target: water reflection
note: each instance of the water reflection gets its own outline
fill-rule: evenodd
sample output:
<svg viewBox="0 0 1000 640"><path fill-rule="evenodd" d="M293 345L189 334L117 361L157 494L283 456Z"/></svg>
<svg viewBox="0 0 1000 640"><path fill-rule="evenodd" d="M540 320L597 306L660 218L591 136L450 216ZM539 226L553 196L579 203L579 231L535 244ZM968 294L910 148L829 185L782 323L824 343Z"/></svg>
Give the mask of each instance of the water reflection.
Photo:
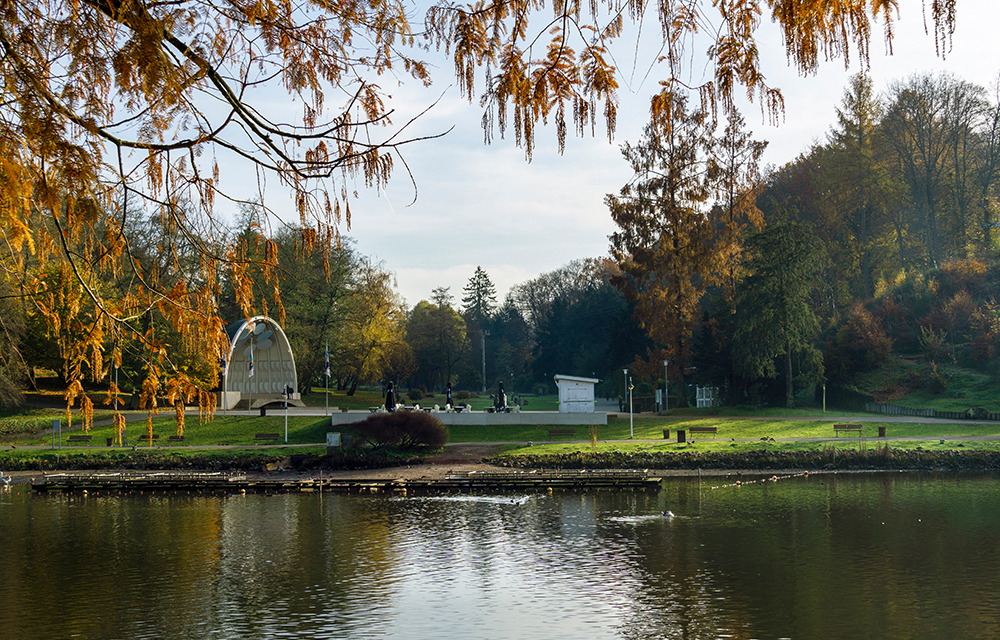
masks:
<svg viewBox="0 0 1000 640"><path fill-rule="evenodd" d="M15 638L436 638L447 637L504 638L988 638L1000 637L1000 559L1000 484L995 477L900 475L819 475L715 490L693 478L667 482L660 493L587 493L409 496L230 496L178 494L30 496L23 490L0 497L0 633Z"/></svg>

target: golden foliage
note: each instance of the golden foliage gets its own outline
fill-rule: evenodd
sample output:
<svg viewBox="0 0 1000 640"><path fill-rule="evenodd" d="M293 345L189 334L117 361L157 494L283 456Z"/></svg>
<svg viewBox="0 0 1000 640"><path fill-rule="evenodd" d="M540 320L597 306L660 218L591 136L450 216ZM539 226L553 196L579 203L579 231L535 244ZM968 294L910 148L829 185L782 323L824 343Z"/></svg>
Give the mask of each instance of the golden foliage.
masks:
<svg viewBox="0 0 1000 640"><path fill-rule="evenodd" d="M113 425L115 436L113 443L119 446L123 446L123 435L126 429L126 422L123 414L116 412L113 418Z"/></svg>
<svg viewBox="0 0 1000 640"><path fill-rule="evenodd" d="M65 415L66 417L66 427L67 429L71 428L72 422L72 408L77 398L84 394L82 385L78 379L73 379L67 387L66 391L64 393L64 397L67 403Z"/></svg>

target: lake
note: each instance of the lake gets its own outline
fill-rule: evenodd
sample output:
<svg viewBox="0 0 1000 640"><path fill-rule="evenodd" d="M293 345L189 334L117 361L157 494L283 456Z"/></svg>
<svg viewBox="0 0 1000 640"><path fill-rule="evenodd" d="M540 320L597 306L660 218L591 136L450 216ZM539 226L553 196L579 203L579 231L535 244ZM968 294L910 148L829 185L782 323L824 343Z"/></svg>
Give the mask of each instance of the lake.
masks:
<svg viewBox="0 0 1000 640"><path fill-rule="evenodd" d="M813 474L736 486L736 478L681 478L665 481L661 492L602 492L416 496L301 494L228 496L180 493L32 495L24 485L0 496L0 633L7 638L236 639L259 638L540 639L544 638L815 639L1000 638L1000 482L995 475Z"/></svg>

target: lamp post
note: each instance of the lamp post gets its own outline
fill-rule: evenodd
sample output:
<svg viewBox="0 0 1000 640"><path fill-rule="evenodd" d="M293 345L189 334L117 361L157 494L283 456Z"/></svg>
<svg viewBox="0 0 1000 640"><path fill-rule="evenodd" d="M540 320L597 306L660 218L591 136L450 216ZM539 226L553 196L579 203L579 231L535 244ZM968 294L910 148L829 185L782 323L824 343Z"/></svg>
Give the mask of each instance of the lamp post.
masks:
<svg viewBox="0 0 1000 640"><path fill-rule="evenodd" d="M114 368L115 399L114 404L115 417L117 417L119 410L119 400L118 377L118 371L119 367L117 363L115 363ZM117 433L119 443L120 447L125 445L121 433ZM117 432L119 428L119 422L115 421L115 431Z"/></svg>
<svg viewBox="0 0 1000 640"><path fill-rule="evenodd" d="M664 415L668 415L669 408L668 405L668 368L669 360L664 360L665 373L664 382Z"/></svg>
<svg viewBox="0 0 1000 640"><path fill-rule="evenodd" d="M284 394L283 392L284 400L284 406L285 412L284 420L285 436L284 440L285 444L288 444L288 400L291 389L291 387L285 384Z"/></svg>
<svg viewBox="0 0 1000 640"><path fill-rule="evenodd" d="M480 331L481 336L482 358L482 390L484 394L487 390L486 366L485 343L485 337L490 336L490 331L481 328Z"/></svg>
<svg viewBox="0 0 1000 640"><path fill-rule="evenodd" d="M626 390L628 394L630 415L630 439L634 439L633 407L632 396L632 391L633 387L628 376L628 370L627 368L623 370L625 378Z"/></svg>

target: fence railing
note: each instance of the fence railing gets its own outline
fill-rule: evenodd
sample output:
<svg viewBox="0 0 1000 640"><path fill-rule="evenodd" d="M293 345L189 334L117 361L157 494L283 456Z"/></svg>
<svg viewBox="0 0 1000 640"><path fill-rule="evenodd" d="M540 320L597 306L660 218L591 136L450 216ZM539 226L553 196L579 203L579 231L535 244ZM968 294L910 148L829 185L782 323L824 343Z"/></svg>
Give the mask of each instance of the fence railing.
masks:
<svg viewBox="0 0 1000 640"><path fill-rule="evenodd" d="M865 412L889 415L938 418L943 419L971 419L1000 421L1000 413L988 412L984 410L970 409L963 411L941 411L930 408L926 409L906 407L899 405L883 403L870 403L865 403Z"/></svg>

